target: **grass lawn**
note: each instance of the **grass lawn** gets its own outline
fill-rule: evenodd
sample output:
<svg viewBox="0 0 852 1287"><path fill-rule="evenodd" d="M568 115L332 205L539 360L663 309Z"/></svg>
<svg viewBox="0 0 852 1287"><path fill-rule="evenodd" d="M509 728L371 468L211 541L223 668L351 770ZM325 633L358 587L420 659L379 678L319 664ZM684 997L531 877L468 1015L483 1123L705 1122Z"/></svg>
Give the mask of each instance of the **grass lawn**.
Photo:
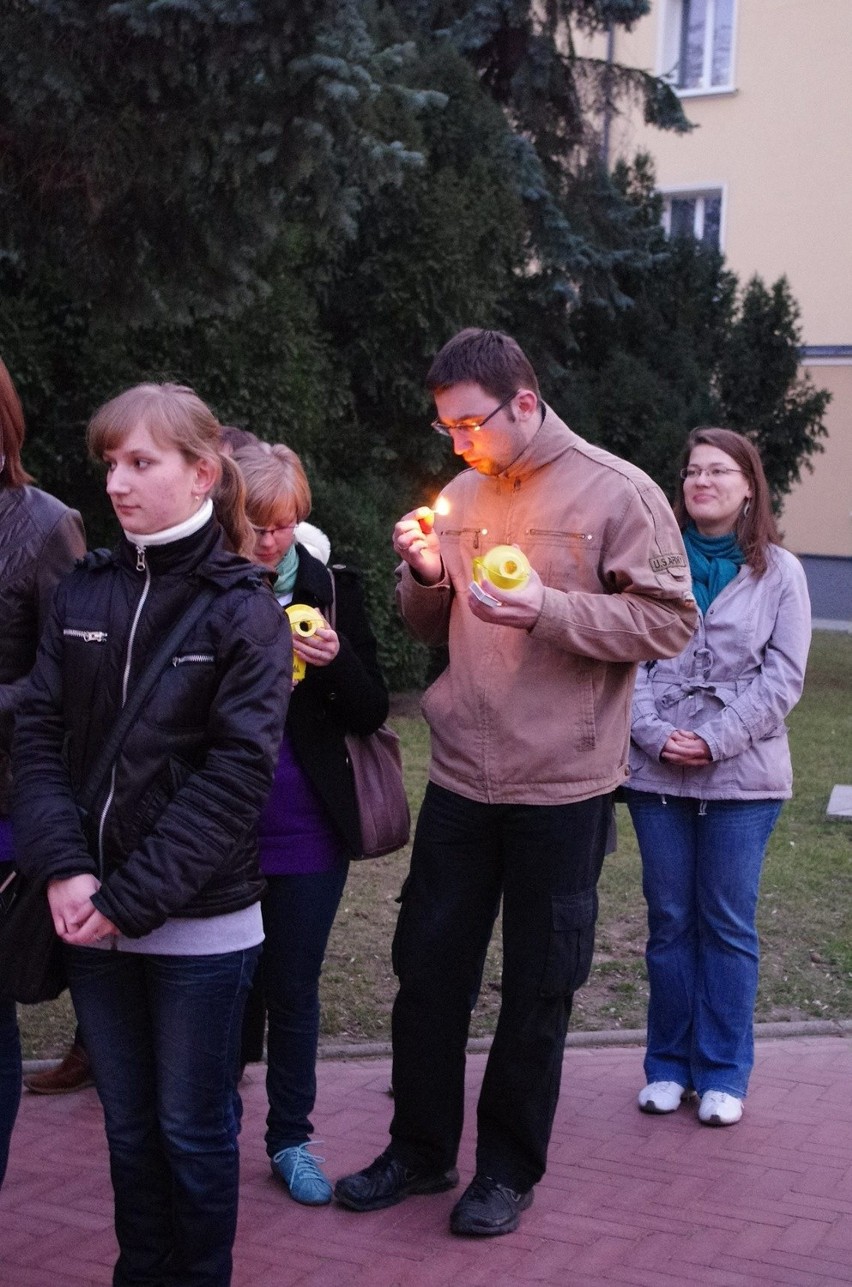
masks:
<svg viewBox="0 0 852 1287"><path fill-rule="evenodd" d="M803 700L789 719L796 779L794 799L786 805L771 841L763 878L759 922L762 945L762 976L757 1008L757 1019L848 1018L852 1015L852 823L826 821L825 808L834 783L852 783L852 636L821 631L814 639ZM396 897L407 869L408 852L390 857L353 864L326 958L322 988L324 1039L338 1041L388 1041L395 984L390 965L390 944L397 913ZM619 805L619 848L606 862L600 888L600 912L595 962L589 984L576 995L572 1029L642 1028L647 992L644 964L645 918L638 853L627 809ZM22 1033L26 1058L60 1054L74 1029L67 993L54 1004L22 1008ZM403 739L409 793L415 815L426 779L429 746L424 723L408 704L399 704L392 721ZM471 1033L482 1036L492 1031L500 996L500 938L497 932L491 947Z"/></svg>

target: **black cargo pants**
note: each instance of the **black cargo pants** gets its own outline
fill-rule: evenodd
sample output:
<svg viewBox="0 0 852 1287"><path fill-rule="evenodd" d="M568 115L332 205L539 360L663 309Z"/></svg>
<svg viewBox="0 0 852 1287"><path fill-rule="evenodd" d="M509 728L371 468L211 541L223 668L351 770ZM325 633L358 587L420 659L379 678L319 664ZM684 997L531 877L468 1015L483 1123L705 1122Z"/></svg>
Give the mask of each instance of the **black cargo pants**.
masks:
<svg viewBox="0 0 852 1287"><path fill-rule="evenodd" d="M392 958L400 986L393 1010L393 1081L395 1097L391 1152L408 1166L439 1171L455 1164L463 1122L465 1051L471 1011L501 895L503 900L503 970L501 1011L478 1102L477 1170L517 1190L527 1190L542 1177L560 1086L564 1043L574 993L588 978L593 953L599 879L612 811L611 793L578 803L553 806L479 803L429 783L418 821L410 873L404 884Z"/></svg>

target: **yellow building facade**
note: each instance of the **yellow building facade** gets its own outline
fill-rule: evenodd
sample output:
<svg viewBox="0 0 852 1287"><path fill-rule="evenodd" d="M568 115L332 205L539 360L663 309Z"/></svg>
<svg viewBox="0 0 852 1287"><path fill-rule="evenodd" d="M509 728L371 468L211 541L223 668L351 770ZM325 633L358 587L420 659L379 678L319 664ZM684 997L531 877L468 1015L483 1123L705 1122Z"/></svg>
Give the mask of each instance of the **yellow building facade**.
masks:
<svg viewBox="0 0 852 1287"><path fill-rule="evenodd" d="M785 274L801 310L803 365L817 385L832 391L824 450L786 502L782 523L787 546L802 556L810 578L816 616L852 620L852 274L849 269L852 234L852 79L848 73L852 44L852 0L653 0L651 11L630 33L617 32L609 47L617 63L643 68L670 79L696 129L684 136L647 128L638 117L619 116L610 127L610 160L645 150L653 157L668 230L717 241L742 283L757 273L768 284Z"/></svg>

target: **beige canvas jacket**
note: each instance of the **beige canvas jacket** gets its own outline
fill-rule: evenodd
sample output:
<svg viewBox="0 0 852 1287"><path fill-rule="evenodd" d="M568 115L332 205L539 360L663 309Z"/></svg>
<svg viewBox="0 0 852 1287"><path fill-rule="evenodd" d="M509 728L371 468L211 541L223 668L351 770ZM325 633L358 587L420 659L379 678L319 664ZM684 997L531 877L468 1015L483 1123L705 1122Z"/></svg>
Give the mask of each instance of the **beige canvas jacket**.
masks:
<svg viewBox="0 0 852 1287"><path fill-rule="evenodd" d="M435 520L446 574L435 587L419 584L406 563L398 570L398 603L411 633L428 644L449 644L450 665L424 695L422 709L431 731L430 780L473 800L497 803L554 804L583 800L614 789L626 780L632 694L637 662L676 655L687 643L697 620L685 552L674 516L660 489L642 471L579 438L548 408L539 431L517 460L500 476L488 477L467 469L444 489L451 511ZM546 586L538 623L529 631L481 622L466 605L474 557L503 542L521 546Z"/></svg>

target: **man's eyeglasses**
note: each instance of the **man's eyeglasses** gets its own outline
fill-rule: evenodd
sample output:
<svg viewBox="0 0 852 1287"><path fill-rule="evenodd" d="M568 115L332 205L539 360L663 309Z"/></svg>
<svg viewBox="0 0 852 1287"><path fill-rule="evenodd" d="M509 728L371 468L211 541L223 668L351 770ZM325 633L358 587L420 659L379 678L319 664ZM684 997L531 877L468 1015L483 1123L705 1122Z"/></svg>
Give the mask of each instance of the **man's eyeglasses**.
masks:
<svg viewBox="0 0 852 1287"><path fill-rule="evenodd" d="M690 481L699 479L702 474L706 474L710 480L717 480L723 478L726 474L737 473L743 474L743 470L736 468L717 466L712 466L708 468L701 468L690 466L680 470L680 478L685 481Z"/></svg>
<svg viewBox="0 0 852 1287"><path fill-rule="evenodd" d="M277 537L292 529L297 525L297 521L295 521L286 524L274 527L260 527L252 524L250 525L257 539L260 539L265 536Z"/></svg>
<svg viewBox="0 0 852 1287"><path fill-rule="evenodd" d="M434 420L431 424L432 429L439 434L446 437L451 437L453 431L477 432L483 428L493 416L508 405L516 395L517 390L504 400L486 416L481 419L466 419L451 425L445 423L439 419Z"/></svg>

